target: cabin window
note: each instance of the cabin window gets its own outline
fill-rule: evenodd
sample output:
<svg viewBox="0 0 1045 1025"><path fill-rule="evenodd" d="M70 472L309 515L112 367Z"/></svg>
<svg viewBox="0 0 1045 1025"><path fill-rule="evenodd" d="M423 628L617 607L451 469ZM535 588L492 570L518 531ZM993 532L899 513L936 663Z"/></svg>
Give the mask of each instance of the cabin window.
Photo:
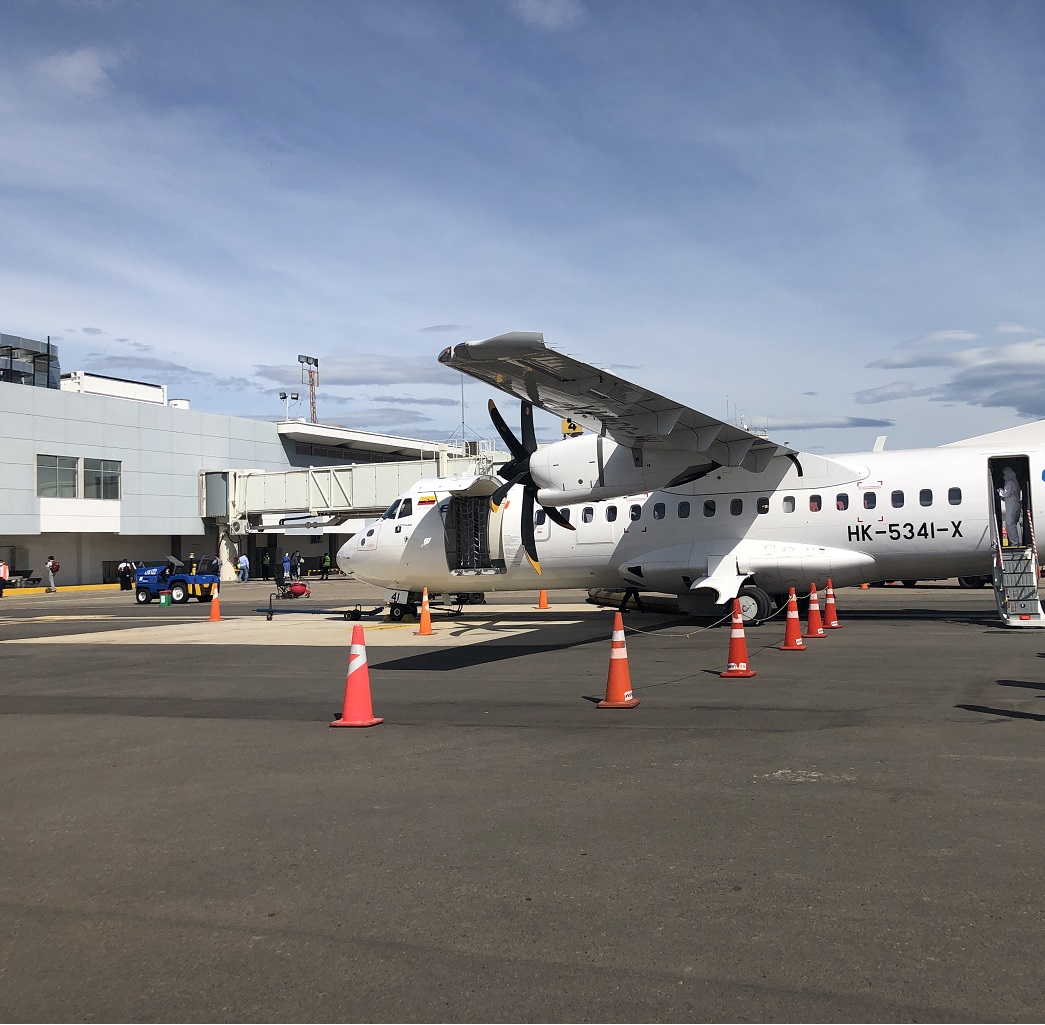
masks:
<svg viewBox="0 0 1045 1025"><path fill-rule="evenodd" d="M678 504L678 514L679 518L688 518L690 515L690 503L687 501L683 501Z"/></svg>
<svg viewBox="0 0 1045 1025"><path fill-rule="evenodd" d="M592 523L594 519L594 508L589 506L590 507L584 507L582 511L582 523Z"/></svg>
<svg viewBox="0 0 1045 1025"><path fill-rule="evenodd" d="M817 512L821 511L822 505L822 496L818 494L810 495L809 504L809 510L812 512Z"/></svg>
<svg viewBox="0 0 1045 1025"><path fill-rule="evenodd" d="M382 518L385 519L394 519L401 503L401 499L397 499L388 509L384 514Z"/></svg>
<svg viewBox="0 0 1045 1025"><path fill-rule="evenodd" d="M769 497L762 496L757 499L756 504L756 509L758 514L765 514L769 512Z"/></svg>
<svg viewBox="0 0 1045 1025"><path fill-rule="evenodd" d="M565 507L558 510L563 519L569 522L571 515L571 511L569 507Z"/></svg>
<svg viewBox="0 0 1045 1025"><path fill-rule="evenodd" d="M919 501L921 506L926 507L931 506L933 501L933 494L931 489L922 489L919 493Z"/></svg>
<svg viewBox="0 0 1045 1025"><path fill-rule="evenodd" d="M614 504L606 507L605 516L607 522L614 522L617 518L617 508Z"/></svg>
<svg viewBox="0 0 1045 1025"><path fill-rule="evenodd" d="M543 508L536 510L535 519L535 526L541 526L546 522L547 516Z"/></svg>
<svg viewBox="0 0 1045 1025"><path fill-rule="evenodd" d="M952 505L961 505L962 497L961 487L953 487L948 490L948 502Z"/></svg>
<svg viewBox="0 0 1045 1025"><path fill-rule="evenodd" d="M839 493L836 497L836 509L840 511L844 511L848 509L849 505L849 497L847 493Z"/></svg>
<svg viewBox="0 0 1045 1025"><path fill-rule="evenodd" d="M638 521L641 516L641 506L637 504L630 505L629 514L630 521Z"/></svg>
<svg viewBox="0 0 1045 1025"><path fill-rule="evenodd" d="M734 516L740 516L743 512L743 500L738 498L731 500L730 506L730 513Z"/></svg>
<svg viewBox="0 0 1045 1025"><path fill-rule="evenodd" d="M660 520L665 517L666 507L664 503L655 503L653 509L653 518L656 520Z"/></svg>
<svg viewBox="0 0 1045 1025"><path fill-rule="evenodd" d="M404 498L399 511L398 518L404 518L412 515L412 498Z"/></svg>
<svg viewBox="0 0 1045 1025"><path fill-rule="evenodd" d="M716 502L713 500L706 500L703 505L703 513L705 517L714 517L716 510Z"/></svg>
<svg viewBox="0 0 1045 1025"><path fill-rule="evenodd" d="M875 492L871 491L869 492L865 492L863 498L863 504L864 508L870 510L875 508L877 503L877 497Z"/></svg>
<svg viewBox="0 0 1045 1025"><path fill-rule="evenodd" d="M904 505L904 492L901 490L894 490L891 494L891 504L893 508L902 508Z"/></svg>
<svg viewBox="0 0 1045 1025"><path fill-rule="evenodd" d="M795 500L794 496L784 496L782 502L782 508L785 513L793 513L795 510Z"/></svg>

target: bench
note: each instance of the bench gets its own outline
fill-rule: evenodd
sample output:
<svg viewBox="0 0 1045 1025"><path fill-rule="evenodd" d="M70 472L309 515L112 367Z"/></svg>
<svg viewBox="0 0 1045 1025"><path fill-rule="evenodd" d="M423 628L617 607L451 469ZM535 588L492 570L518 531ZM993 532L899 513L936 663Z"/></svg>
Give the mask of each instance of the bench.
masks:
<svg viewBox="0 0 1045 1025"><path fill-rule="evenodd" d="M20 570L10 569L7 587L23 587L38 586L41 582L42 578L38 576L33 576L33 570Z"/></svg>

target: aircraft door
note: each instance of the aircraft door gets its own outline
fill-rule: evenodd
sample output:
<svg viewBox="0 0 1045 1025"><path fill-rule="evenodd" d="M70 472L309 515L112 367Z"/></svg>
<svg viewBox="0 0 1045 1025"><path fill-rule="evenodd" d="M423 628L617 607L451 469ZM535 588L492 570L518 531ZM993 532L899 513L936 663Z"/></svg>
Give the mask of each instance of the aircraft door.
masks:
<svg viewBox="0 0 1045 1025"><path fill-rule="evenodd" d="M988 461L989 477L992 539L997 547L1035 547L1033 524L1029 458L1025 455L992 457Z"/></svg>

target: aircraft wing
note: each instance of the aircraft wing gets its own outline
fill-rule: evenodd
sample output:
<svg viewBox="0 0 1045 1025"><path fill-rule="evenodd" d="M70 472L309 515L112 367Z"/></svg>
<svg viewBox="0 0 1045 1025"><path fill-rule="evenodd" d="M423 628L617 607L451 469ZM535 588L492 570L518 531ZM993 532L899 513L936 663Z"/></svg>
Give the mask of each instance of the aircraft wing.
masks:
<svg viewBox="0 0 1045 1025"><path fill-rule="evenodd" d="M626 446L659 445L669 449L690 451L713 463L761 472L775 456L793 454L795 450L693 409L547 347L541 332L512 332L447 348L439 356L440 362L560 417L571 419L588 430Z"/></svg>

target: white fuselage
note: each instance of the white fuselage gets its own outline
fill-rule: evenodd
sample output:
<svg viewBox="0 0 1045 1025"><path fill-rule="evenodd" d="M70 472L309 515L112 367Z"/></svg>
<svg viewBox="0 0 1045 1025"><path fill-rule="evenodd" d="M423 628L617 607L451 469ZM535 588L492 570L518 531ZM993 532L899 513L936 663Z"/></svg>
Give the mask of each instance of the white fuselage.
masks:
<svg viewBox="0 0 1045 1025"><path fill-rule="evenodd" d="M539 516L535 534L541 570L538 577L524 555L519 522L521 489L515 488L490 523L490 542L500 555L500 569L477 574L450 571L444 544L444 515L454 481L423 481L411 489L412 509L408 516L381 519L351 539L337 555L344 572L376 585L413 591L450 592L633 586L681 595L698 586L715 590L719 581L742 577L773 594L831 577L836 586L886 579L922 579L991 573L989 455L1030 455L1032 488L1029 503L1036 514L1042 495L1043 439L1000 448L985 444L823 457L803 453L797 461L779 457L762 473L723 467L688 485L613 500L570 505L571 532ZM437 497L434 503L418 505L422 494Z"/></svg>

